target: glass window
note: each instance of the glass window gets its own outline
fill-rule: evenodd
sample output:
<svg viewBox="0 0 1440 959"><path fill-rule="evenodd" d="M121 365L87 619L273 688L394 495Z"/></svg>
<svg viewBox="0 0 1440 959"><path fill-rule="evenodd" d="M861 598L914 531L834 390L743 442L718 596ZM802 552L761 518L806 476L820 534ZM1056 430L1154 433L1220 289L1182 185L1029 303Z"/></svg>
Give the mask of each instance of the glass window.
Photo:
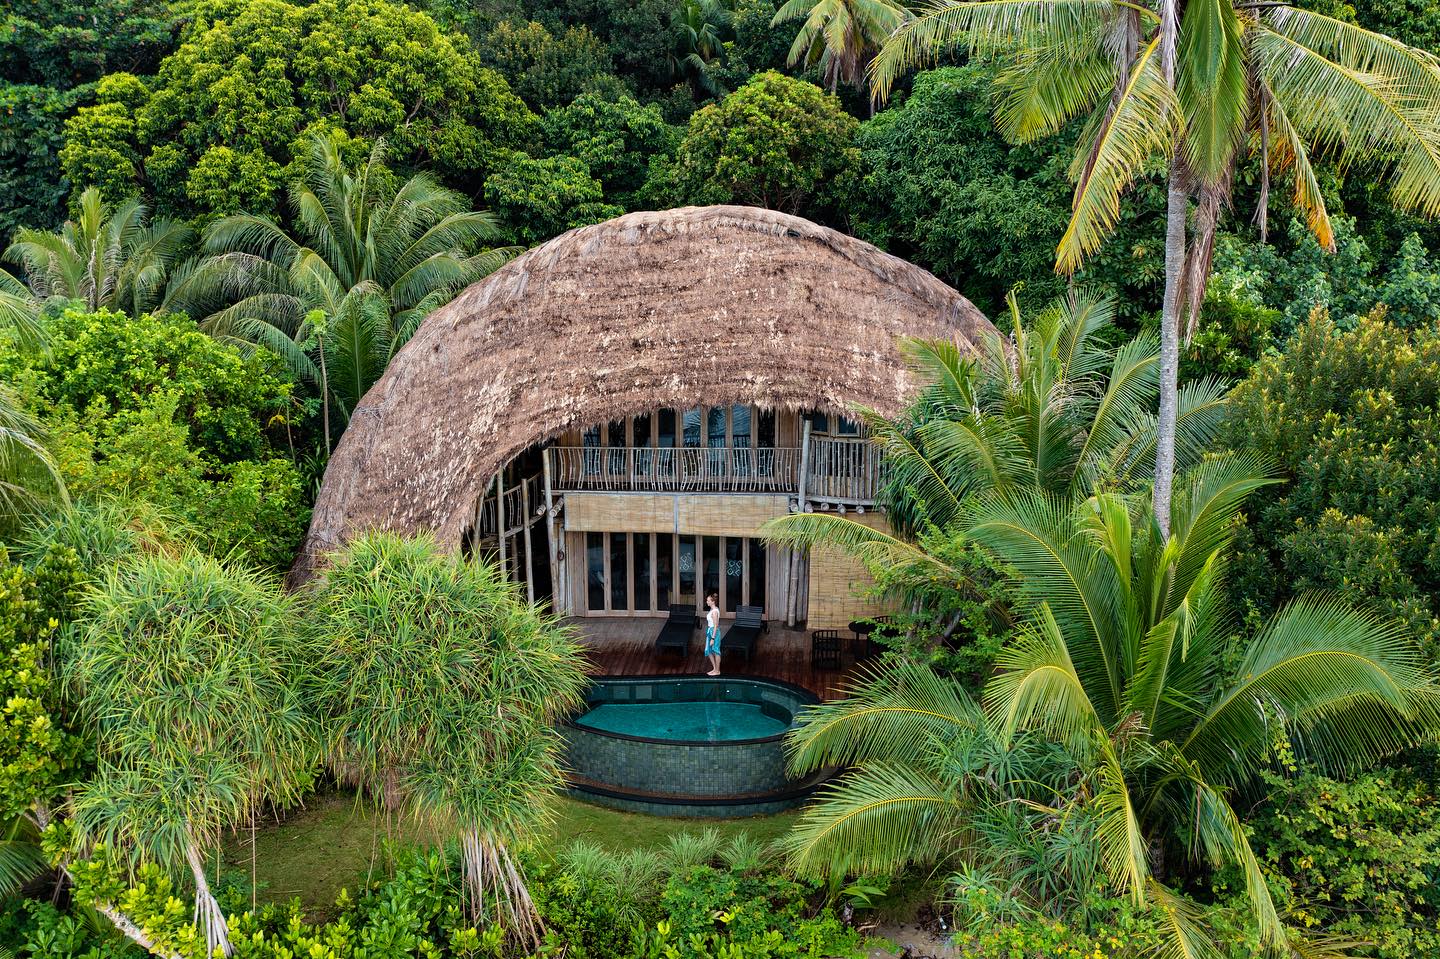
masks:
<svg viewBox="0 0 1440 959"><path fill-rule="evenodd" d="M752 444L752 412L750 406L736 405L731 408L731 445L738 448L749 448Z"/></svg>
<svg viewBox="0 0 1440 959"><path fill-rule="evenodd" d="M703 590L704 594L718 593L720 589L721 571L721 560L720 537L706 535L703 539ZM723 613L725 605L722 597L720 604ZM703 594L700 603L703 609Z"/></svg>
<svg viewBox="0 0 1440 959"><path fill-rule="evenodd" d="M756 432L756 447L773 448L776 444L776 415L774 410L759 410L755 418Z"/></svg>
<svg viewBox="0 0 1440 959"><path fill-rule="evenodd" d="M586 534L587 598L587 608L593 612L603 612L605 608L605 592L604 561L605 555L604 534L593 532Z"/></svg>
<svg viewBox="0 0 1440 959"><path fill-rule="evenodd" d="M676 446L676 412L671 409L661 409L657 417L657 423L656 446L663 448L672 448Z"/></svg>
<svg viewBox="0 0 1440 959"><path fill-rule="evenodd" d="M624 420L609 422L607 430L607 445L610 449L608 456L608 471L611 476L624 476L627 471L627 455L626 424Z"/></svg>
<svg viewBox="0 0 1440 959"><path fill-rule="evenodd" d="M701 446L701 432L702 420L700 407L683 411L683 441L685 447L697 448Z"/></svg>
<svg viewBox="0 0 1440 959"><path fill-rule="evenodd" d="M846 417L841 416L837 418L837 431L839 435L856 436L860 434L860 425L856 422Z"/></svg>
<svg viewBox="0 0 1440 959"><path fill-rule="evenodd" d="M653 455L650 450L652 440L651 431L651 417L646 414L637 416L632 419L632 444L634 448L632 466L637 479L647 481L653 478Z"/></svg>
<svg viewBox="0 0 1440 959"><path fill-rule="evenodd" d="M659 611L668 611L671 600L671 594L675 563L673 533L656 534L656 545L655 568L657 607Z"/></svg>
<svg viewBox="0 0 1440 959"><path fill-rule="evenodd" d="M709 407L706 412L707 436L707 446L711 448L724 448L727 444L727 424L726 409L722 407Z"/></svg>
<svg viewBox="0 0 1440 959"><path fill-rule="evenodd" d="M586 428L583 434L582 442L584 449L583 455L584 471L586 475L595 475L599 473L601 461L599 450L601 443L601 431L599 426Z"/></svg>
<svg viewBox="0 0 1440 959"><path fill-rule="evenodd" d="M700 599L696 594L698 560L695 536L679 536L677 560L679 585L679 592L673 602L680 604L687 604L698 609Z"/></svg>
<svg viewBox="0 0 1440 959"><path fill-rule="evenodd" d="M645 533L632 534L633 579L634 589L634 609L638 611L647 611L651 609L651 572L650 535Z"/></svg>
<svg viewBox="0 0 1440 959"><path fill-rule="evenodd" d="M628 610L630 606L627 593L628 577L627 534L621 533L610 533L610 593L612 610Z"/></svg>
<svg viewBox="0 0 1440 959"><path fill-rule="evenodd" d="M827 414L816 412L811 415L812 431L818 433L829 433L829 420Z"/></svg>
<svg viewBox="0 0 1440 959"><path fill-rule="evenodd" d="M761 539L748 539L749 565L747 573L748 587L748 605L764 607L766 600L766 545Z"/></svg>
<svg viewBox="0 0 1440 959"><path fill-rule="evenodd" d="M743 584L744 564L744 550L745 540L738 537L727 537L724 541L724 570L725 584L724 601L727 608L733 610L744 602Z"/></svg>

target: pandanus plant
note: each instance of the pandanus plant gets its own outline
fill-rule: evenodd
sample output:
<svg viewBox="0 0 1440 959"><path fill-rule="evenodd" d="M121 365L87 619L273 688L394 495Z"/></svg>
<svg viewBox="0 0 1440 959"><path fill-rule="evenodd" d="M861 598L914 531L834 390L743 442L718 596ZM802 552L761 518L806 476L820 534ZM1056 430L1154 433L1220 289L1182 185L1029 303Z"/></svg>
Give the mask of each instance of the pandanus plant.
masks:
<svg viewBox="0 0 1440 959"><path fill-rule="evenodd" d="M798 774L833 764L855 768L804 813L788 843L796 865L815 872L888 871L912 862L944 862L961 871L981 861L1023 871L1028 856L997 856L976 826L1016 799L1045 814L1034 835L1074 816L1090 817L1090 841L1109 887L1159 911L1173 956L1216 955L1201 915L1175 892L1175 878L1198 869L1231 866L1243 877L1243 903L1266 951L1279 952L1299 938L1278 913L1235 804L1255 787L1279 740L1288 740L1298 754L1331 769L1361 768L1433 736L1440 721L1440 687L1420 648L1397 624L1327 597L1301 597L1244 633L1225 602L1224 575L1231 536L1245 496L1268 482L1257 460L1212 458L1185 476L1172 508L1169 538L1154 519L1149 497L1105 492L1079 501L1037 490L981 496L964 507L952 529L1010 570L1021 628L1006 643L978 704L957 683L917 666L887 665L846 698L809 712L791 736L792 764ZM1057 747L1074 767L1036 796L1035 743Z"/></svg>
<svg viewBox="0 0 1440 959"><path fill-rule="evenodd" d="M529 604L496 564L445 555L431 539L378 534L357 538L335 557L316 590L316 623L328 645L323 672L323 712L329 722L328 747L333 766L375 804L405 808L459 834L467 916L478 922L495 911L510 934L533 949L540 943L540 920L512 849L535 838L549 821L549 802L563 782L557 721L578 706L586 681L582 658L569 629Z"/></svg>
<svg viewBox="0 0 1440 959"><path fill-rule="evenodd" d="M75 636L64 651L65 677L77 699L80 719L95 733L98 773L76 791L73 810L77 841L83 848L101 844L132 861L152 861L192 878L195 889L195 920L210 954L232 952L226 921L206 879L205 860L218 846L221 830L245 820L265 803L294 799L317 765L320 744L308 679L313 675L313 658L293 600L276 583L243 567L191 552L174 555L138 553L110 568L90 592Z"/></svg>

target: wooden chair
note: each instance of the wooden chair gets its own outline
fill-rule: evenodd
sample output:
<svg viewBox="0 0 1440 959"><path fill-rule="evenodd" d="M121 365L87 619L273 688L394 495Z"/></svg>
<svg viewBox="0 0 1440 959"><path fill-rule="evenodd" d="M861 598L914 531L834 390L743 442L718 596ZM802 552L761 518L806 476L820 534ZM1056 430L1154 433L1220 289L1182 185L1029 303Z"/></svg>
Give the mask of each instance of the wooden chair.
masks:
<svg viewBox="0 0 1440 959"><path fill-rule="evenodd" d="M742 605L737 608L735 621L723 636L721 644L722 654L736 652L743 653L747 665L751 660L754 649L760 635L768 629L768 625L765 621L763 607Z"/></svg>
<svg viewBox="0 0 1440 959"><path fill-rule="evenodd" d="M657 653L669 651L677 652L683 657L688 655L689 648L698 620L694 607L687 604L672 604L667 620L660 631L654 643Z"/></svg>
<svg viewBox="0 0 1440 959"><path fill-rule="evenodd" d="M811 639L811 668L819 670L837 670L843 668L842 640L838 630L823 629L812 632Z"/></svg>

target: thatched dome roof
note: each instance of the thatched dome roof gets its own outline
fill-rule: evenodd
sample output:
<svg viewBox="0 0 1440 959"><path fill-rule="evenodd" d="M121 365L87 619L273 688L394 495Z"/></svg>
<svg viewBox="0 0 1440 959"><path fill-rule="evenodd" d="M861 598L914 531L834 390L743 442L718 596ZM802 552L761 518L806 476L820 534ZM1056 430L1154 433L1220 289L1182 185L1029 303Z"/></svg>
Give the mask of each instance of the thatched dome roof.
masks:
<svg viewBox="0 0 1440 959"><path fill-rule="evenodd" d="M318 556L358 530L432 531L444 545L458 546L478 498L500 466L525 448L571 429L663 407L756 402L778 407L842 410L857 402L890 414L902 409L912 385L896 346L900 335L955 339L968 349L994 327L969 301L928 272L856 239L787 214L746 207L718 206L632 214L571 231L522 255L430 315L358 406L328 466L296 573L303 577Z"/></svg>

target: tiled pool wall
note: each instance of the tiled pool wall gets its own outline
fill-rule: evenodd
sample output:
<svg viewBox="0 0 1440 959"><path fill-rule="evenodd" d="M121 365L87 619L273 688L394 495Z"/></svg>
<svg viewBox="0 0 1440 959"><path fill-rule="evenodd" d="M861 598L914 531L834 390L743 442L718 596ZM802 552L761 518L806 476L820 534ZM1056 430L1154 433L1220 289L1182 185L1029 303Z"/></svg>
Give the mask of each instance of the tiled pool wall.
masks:
<svg viewBox="0 0 1440 959"><path fill-rule="evenodd" d="M584 798L617 808L679 816L742 816L774 812L800 803L806 790L786 775L783 735L731 742L679 742L617 734L565 723L561 730L567 744L567 762L574 775L574 787ZM587 695L587 704L647 702L726 701L758 704L768 713L791 715L819 700L806 690L779 682L725 677L646 677L598 680Z"/></svg>

